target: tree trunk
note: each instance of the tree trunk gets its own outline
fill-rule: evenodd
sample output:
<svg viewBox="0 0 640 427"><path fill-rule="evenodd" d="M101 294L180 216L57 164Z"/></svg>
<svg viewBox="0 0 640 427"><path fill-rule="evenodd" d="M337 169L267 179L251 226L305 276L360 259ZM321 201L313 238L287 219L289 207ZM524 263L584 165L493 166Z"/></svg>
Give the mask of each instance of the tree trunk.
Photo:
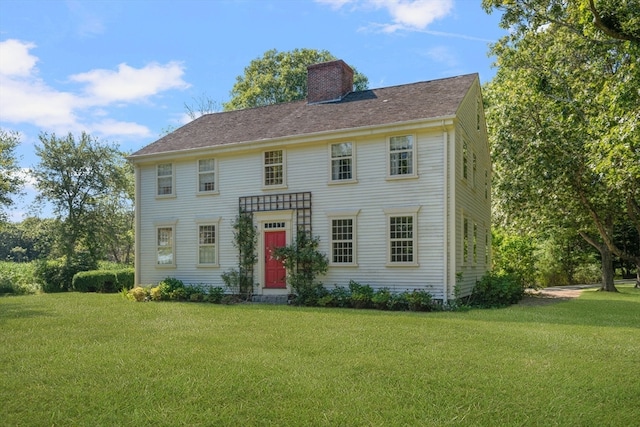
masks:
<svg viewBox="0 0 640 427"><path fill-rule="evenodd" d="M639 264L637 265L636 266L636 279L635 288L639 288L640 290L640 264Z"/></svg>
<svg viewBox="0 0 640 427"><path fill-rule="evenodd" d="M598 249L601 255L602 271L602 285L599 291L614 292L619 292L615 286L614 279L613 258L611 250L605 244L599 245Z"/></svg>

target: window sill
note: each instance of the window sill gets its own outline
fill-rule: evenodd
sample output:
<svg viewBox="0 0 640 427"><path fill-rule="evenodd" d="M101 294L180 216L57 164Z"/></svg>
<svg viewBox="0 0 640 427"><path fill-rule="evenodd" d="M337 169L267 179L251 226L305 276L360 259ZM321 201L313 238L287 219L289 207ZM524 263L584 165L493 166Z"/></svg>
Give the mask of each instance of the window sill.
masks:
<svg viewBox="0 0 640 427"><path fill-rule="evenodd" d="M385 267L394 268L411 268L420 267L419 263L402 263L398 262L394 263L388 262L385 265Z"/></svg>
<svg viewBox="0 0 640 427"><path fill-rule="evenodd" d="M197 197L210 196L214 195L218 195L220 194L218 190L214 190L216 191L198 191L196 194Z"/></svg>
<svg viewBox="0 0 640 427"><path fill-rule="evenodd" d="M415 174L411 174L413 175L387 175L386 180L388 181L407 180L415 179L419 179L419 175Z"/></svg>
<svg viewBox="0 0 640 427"><path fill-rule="evenodd" d="M356 268L360 266L356 263L329 263L329 267L336 268Z"/></svg>
<svg viewBox="0 0 640 427"><path fill-rule="evenodd" d="M355 179L350 179L348 180L334 180L328 181L327 185L340 185L353 184L357 184L359 180Z"/></svg>
<svg viewBox="0 0 640 427"><path fill-rule="evenodd" d="M164 265L160 264L156 264L155 267L155 268L160 269L175 269L178 267L174 264L168 264Z"/></svg>
<svg viewBox="0 0 640 427"><path fill-rule="evenodd" d="M196 268L204 268L206 269L219 268L219 264L196 264Z"/></svg>
<svg viewBox="0 0 640 427"><path fill-rule="evenodd" d="M276 185L264 186L263 185L262 190L266 191L271 190L277 190L286 189L289 187L285 184L280 184L282 185Z"/></svg>
<svg viewBox="0 0 640 427"><path fill-rule="evenodd" d="M172 194L168 195L156 195L155 198L156 200L165 199L174 199L177 197L176 194Z"/></svg>

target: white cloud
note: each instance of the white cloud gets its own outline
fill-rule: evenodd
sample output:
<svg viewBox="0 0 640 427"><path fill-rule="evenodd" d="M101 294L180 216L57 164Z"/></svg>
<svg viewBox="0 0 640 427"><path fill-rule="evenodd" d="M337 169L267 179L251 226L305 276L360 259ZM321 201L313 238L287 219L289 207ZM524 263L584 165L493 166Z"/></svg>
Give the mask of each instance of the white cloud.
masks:
<svg viewBox="0 0 640 427"><path fill-rule="evenodd" d="M183 80L184 66L178 62L170 62L166 64L151 63L141 68L135 68L123 63L115 70L98 69L71 75L69 81L79 83L83 86L78 90L63 90L51 86L40 77L35 65L39 59L29 52L37 46L33 43L13 39L0 42L0 121L11 123L28 123L47 131L59 133L86 131L95 131L106 136L122 136L145 137L150 135L149 129L137 123L117 121L109 118L108 106L134 103L146 100L167 90L188 88L189 84ZM98 121L91 120L100 117Z"/></svg>
<svg viewBox="0 0 640 427"><path fill-rule="evenodd" d="M38 58L30 54L29 50L36 47L34 43L24 42L14 39L10 39L0 43L0 75L13 76L28 76L34 68Z"/></svg>
<svg viewBox="0 0 640 427"><path fill-rule="evenodd" d="M184 68L179 62L171 62L165 65L154 63L149 64L142 68L138 69L131 67L126 64L119 64L117 71L98 69L70 76L70 80L87 84L85 91L92 103L108 103L124 101L132 102L143 99L163 91L173 89L185 89L190 86L182 80Z"/></svg>
<svg viewBox="0 0 640 427"><path fill-rule="evenodd" d="M315 0L319 3L328 5L335 9L338 9L348 4L352 4L356 7L366 8L385 9L391 17L392 23L377 24L373 25L384 32L391 33L400 30L405 30L416 31L425 30L433 21L446 17L453 10L453 0Z"/></svg>
<svg viewBox="0 0 640 427"><path fill-rule="evenodd" d="M93 132L94 131L101 134L115 136L149 137L151 133L147 127L131 122L124 122L107 119L107 120L89 125Z"/></svg>

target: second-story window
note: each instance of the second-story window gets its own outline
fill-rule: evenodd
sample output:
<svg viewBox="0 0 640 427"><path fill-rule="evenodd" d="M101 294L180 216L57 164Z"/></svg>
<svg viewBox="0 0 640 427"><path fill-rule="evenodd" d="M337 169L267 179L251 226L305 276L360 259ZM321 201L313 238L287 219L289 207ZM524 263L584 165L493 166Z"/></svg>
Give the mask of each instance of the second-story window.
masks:
<svg viewBox="0 0 640 427"><path fill-rule="evenodd" d="M389 176L393 177L412 176L415 174L415 151L414 137L411 135L406 135L402 136L397 136L389 138Z"/></svg>
<svg viewBox="0 0 640 427"><path fill-rule="evenodd" d="M198 161L198 192L212 192L216 191L215 168L215 159L202 159Z"/></svg>
<svg viewBox="0 0 640 427"><path fill-rule="evenodd" d="M354 161L353 144L350 142L341 143L331 144L330 148L331 152L331 181L340 181L353 180L354 176L353 171Z"/></svg>
<svg viewBox="0 0 640 427"><path fill-rule="evenodd" d="M171 163L166 164L161 164L157 165L157 195L162 196L173 195L173 168Z"/></svg>
<svg viewBox="0 0 640 427"><path fill-rule="evenodd" d="M268 151L264 153L264 186L279 186L284 184L284 155L283 150L275 150L273 151Z"/></svg>

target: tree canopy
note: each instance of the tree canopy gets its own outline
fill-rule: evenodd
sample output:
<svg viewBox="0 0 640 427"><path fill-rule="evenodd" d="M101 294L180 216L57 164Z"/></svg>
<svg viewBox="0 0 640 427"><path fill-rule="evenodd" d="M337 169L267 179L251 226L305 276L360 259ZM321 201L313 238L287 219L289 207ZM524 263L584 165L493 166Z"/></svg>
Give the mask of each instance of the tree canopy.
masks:
<svg viewBox="0 0 640 427"><path fill-rule="evenodd" d="M252 60L245 69L243 75L237 77L234 85L230 93L232 99L223 105L225 111L256 107L278 103L305 99L307 94L307 67L314 64L338 59L326 50L302 49L295 49L284 53L273 49L264 53L263 57ZM354 87L356 91L368 89L368 78L352 67L354 71Z"/></svg>
<svg viewBox="0 0 640 427"><path fill-rule="evenodd" d="M19 168L15 151L20 142L19 134L17 132L7 131L0 129L0 220L6 220L6 215L5 208L12 206L14 202L12 196L20 193L24 180L19 174Z"/></svg>
<svg viewBox="0 0 640 427"><path fill-rule="evenodd" d="M495 170L496 210L502 221L538 229L573 229L600 252L603 268L603 290L614 290L611 253L635 262L640 273L640 248L626 250L616 243L615 231L631 223L640 234L640 73L640 45L633 37L639 27L638 15L629 15L612 1L509 0L484 0L487 11L502 10L502 26L510 29L510 33L492 47L498 66L496 77L486 86L487 116ZM615 26L617 33L612 35L597 25L596 13L608 17L609 26ZM625 2L633 10L638 8L638 1Z"/></svg>
<svg viewBox="0 0 640 427"><path fill-rule="evenodd" d="M132 200L132 172L123 155L116 146L103 143L83 132L79 138L70 133L65 137L58 137L54 134L43 133L39 137L41 145L36 146L36 153L41 160L33 172L39 192L38 199L50 202L62 225L62 240L63 252L68 263L74 256L80 246L89 253L94 260L100 259L103 244L113 238L114 229L108 225L120 218L118 214L122 209L133 211L132 201L128 203L122 200ZM116 230L122 227L114 225Z"/></svg>

